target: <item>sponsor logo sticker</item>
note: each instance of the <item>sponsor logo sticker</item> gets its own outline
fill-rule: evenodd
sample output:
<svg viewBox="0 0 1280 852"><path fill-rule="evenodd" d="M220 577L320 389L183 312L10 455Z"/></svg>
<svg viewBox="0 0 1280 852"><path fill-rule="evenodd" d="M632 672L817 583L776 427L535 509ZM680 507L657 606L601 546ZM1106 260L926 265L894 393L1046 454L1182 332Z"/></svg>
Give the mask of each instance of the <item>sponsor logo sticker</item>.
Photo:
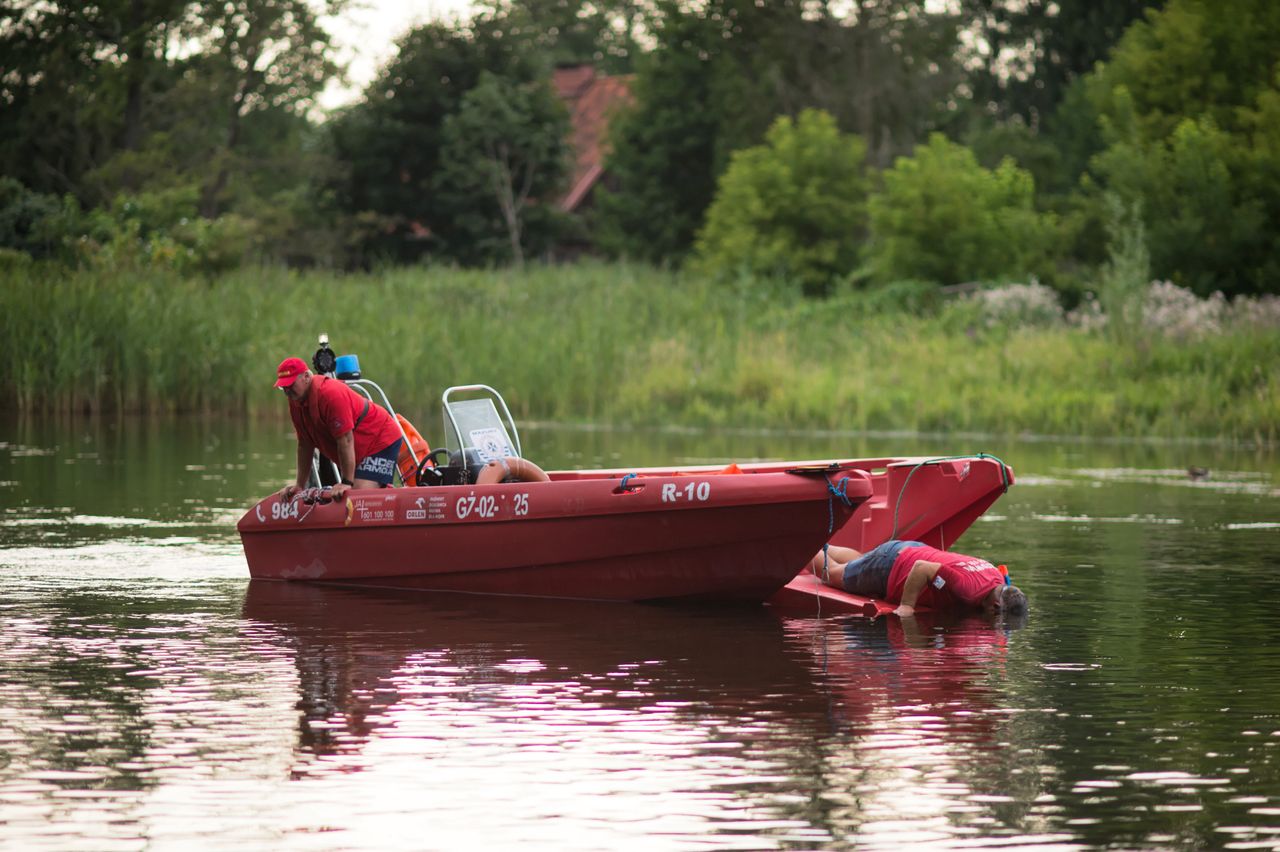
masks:
<svg viewBox="0 0 1280 852"><path fill-rule="evenodd" d="M363 496L353 499L353 521L357 523L368 524L389 523L394 521L396 500L394 495L371 497Z"/></svg>

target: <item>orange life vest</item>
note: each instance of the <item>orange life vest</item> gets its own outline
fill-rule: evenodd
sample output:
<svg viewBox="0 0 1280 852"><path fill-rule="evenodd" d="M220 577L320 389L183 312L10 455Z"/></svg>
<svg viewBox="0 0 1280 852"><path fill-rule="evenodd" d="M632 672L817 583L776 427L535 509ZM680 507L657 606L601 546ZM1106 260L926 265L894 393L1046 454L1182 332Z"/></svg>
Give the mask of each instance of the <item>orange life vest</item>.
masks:
<svg viewBox="0 0 1280 852"><path fill-rule="evenodd" d="M403 430L407 439L407 443L402 443L398 460L398 466L403 484L408 487L417 485L417 471L418 465L414 457L415 453L419 461L428 456L430 452L430 446L408 419L397 412L396 418Z"/></svg>

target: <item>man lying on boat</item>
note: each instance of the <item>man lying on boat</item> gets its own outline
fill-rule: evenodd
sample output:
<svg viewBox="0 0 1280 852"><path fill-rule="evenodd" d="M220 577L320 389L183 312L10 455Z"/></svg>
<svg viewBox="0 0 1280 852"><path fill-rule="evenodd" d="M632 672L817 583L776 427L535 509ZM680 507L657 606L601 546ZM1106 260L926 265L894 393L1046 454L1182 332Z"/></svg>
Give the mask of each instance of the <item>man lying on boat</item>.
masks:
<svg viewBox="0 0 1280 852"><path fill-rule="evenodd" d="M979 608L986 613L1020 614L1027 609L1027 597L1019 588L1008 583L1007 575L986 560L933 548L918 541L889 540L864 554L850 548L831 546L816 555L811 565L814 574L832 587L867 598L875 598L898 604L894 612L901 616L913 615L917 606L938 609Z"/></svg>
<svg viewBox="0 0 1280 852"><path fill-rule="evenodd" d="M312 374L302 359L290 356L278 365L276 385L288 399L298 444L295 482L284 487L279 495L286 502L307 487L315 448L337 466L341 481L330 489L332 499L340 499L351 488L381 488L390 486L396 467L402 438L399 426L386 409L355 392L340 380Z"/></svg>

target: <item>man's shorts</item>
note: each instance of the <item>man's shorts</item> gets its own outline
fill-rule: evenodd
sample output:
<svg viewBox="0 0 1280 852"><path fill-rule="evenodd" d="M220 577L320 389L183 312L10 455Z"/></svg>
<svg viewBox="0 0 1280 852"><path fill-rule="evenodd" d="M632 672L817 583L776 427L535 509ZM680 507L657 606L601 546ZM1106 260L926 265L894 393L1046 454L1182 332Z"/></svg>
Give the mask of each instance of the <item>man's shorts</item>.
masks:
<svg viewBox="0 0 1280 852"><path fill-rule="evenodd" d="M384 449L358 460L353 478L374 481L383 486L389 486L392 482L397 466L400 448L403 439L397 439Z"/></svg>
<svg viewBox="0 0 1280 852"><path fill-rule="evenodd" d="M889 578L895 561L902 550L907 548L924 546L923 542L913 541L890 540L876 547L846 565L843 576L843 584L846 591L863 597L884 598L887 592Z"/></svg>

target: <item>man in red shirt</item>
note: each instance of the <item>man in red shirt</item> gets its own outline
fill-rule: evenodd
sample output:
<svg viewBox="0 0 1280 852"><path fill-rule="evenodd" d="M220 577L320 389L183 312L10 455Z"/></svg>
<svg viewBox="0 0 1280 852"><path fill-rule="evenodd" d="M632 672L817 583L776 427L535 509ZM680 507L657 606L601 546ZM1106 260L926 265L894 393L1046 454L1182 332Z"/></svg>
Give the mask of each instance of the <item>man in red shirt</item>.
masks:
<svg viewBox="0 0 1280 852"><path fill-rule="evenodd" d="M396 467L402 436L398 423L385 409L358 394L338 379L313 375L301 358L289 357L278 366L276 387L281 389L290 402L290 413L298 441L296 481L280 490L281 499L288 500L306 487L310 474L314 450L319 449L322 454L337 465L341 482L332 488L331 494L335 499L343 496L349 488L380 488L390 486Z"/></svg>
<svg viewBox="0 0 1280 852"><path fill-rule="evenodd" d="M829 546L825 555L819 551L812 564L814 572L829 585L864 597L877 598L899 605L894 613L901 615L913 615L916 606L938 609L972 607L989 613L1003 612L1016 615L1027 609L1026 595L1015 586L1008 584L1006 576L990 562L966 555L935 549L917 541L891 540L863 554L850 548Z"/></svg>

